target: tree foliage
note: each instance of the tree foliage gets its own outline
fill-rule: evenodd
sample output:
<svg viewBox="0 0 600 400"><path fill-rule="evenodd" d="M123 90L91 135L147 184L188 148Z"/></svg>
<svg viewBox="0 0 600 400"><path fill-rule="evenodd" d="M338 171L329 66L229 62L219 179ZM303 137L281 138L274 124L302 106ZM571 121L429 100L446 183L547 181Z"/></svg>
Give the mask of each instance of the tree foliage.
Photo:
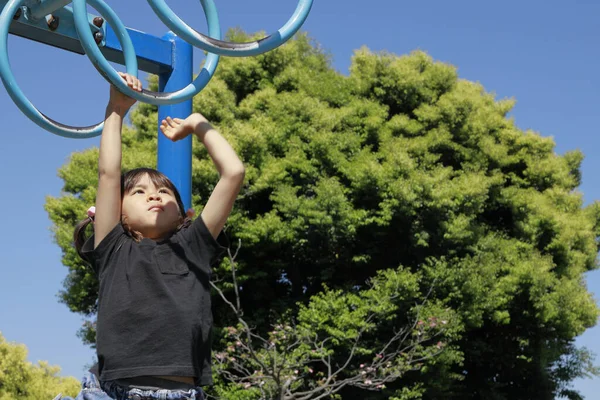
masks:
<svg viewBox="0 0 600 400"><path fill-rule="evenodd" d="M50 399L61 393L66 396L76 396L79 391L80 385L79 381L72 377L59 377L60 368L56 366L51 366L44 360L35 365L27 361L27 348L23 345L7 342L0 332L0 400L31 400Z"/></svg>
<svg viewBox="0 0 600 400"><path fill-rule="evenodd" d="M226 382L245 389L247 398L263 400L313 400L339 398L340 391L357 388L369 391L379 391L413 371L423 371L429 362L438 361L443 352L446 359L451 355L457 356L456 348L448 347L448 343L455 339L460 328L456 317L451 310L429 300L430 291L423 304L404 307L405 318L400 322L397 315L399 304L406 304L406 299L415 298L418 291L416 276L402 269L382 271L369 281L368 288L358 291L331 290L325 286L322 292L312 297L307 305L300 305L297 315L280 324L276 324L264 337L247 323L241 304L240 289L237 280L236 254L229 250L229 257L235 300L230 300L219 286L219 282L211 282L212 287L238 318L237 327L225 327L226 334L222 343L226 346L224 350L215 354L215 375ZM418 384L405 388L403 399L420 394ZM222 394L216 389L218 397L232 399L229 385Z"/></svg>
<svg viewBox="0 0 600 400"><path fill-rule="evenodd" d="M578 399L570 384L574 378L595 372L588 351L574 347L574 338L596 323L599 311L585 284L584 273L596 268L600 214L599 202L584 207L580 186L582 154L579 150L556 155L554 141L535 132L520 130L509 116L513 100L497 100L479 84L460 79L454 67L435 61L422 51L403 56L359 50L354 55L348 76L334 70L326 53L302 34L285 46L260 56L249 58L224 58L210 85L194 99L194 110L202 112L231 142L246 165L246 181L226 228L231 239L243 243L237 259L241 303L250 325L264 337L279 323L298 320L312 299L350 295L359 299L369 290L368 281L394 270L414 284L408 291L403 285L392 315L378 332L405 325L412 306L422 303L429 291L431 303L456 315L455 336L447 350L378 393L354 389L338 392L343 399L552 399L560 395ZM93 318L96 310L97 280L71 247L72 228L94 201L97 178L97 148L74 154L58 174L64 181L63 196L47 199L47 206L68 272L60 298L71 310ZM132 126L123 132L124 168L155 165L157 109L141 104L131 115ZM218 177L205 149L195 142L192 171L193 203L198 211L204 205ZM237 323L226 303L214 301L215 326L223 328ZM213 271L226 295L233 296L230 265L225 261ZM223 397L238 398L240 392L224 383L215 388ZM218 329L215 353L225 350L227 331ZM319 316L326 319L335 316L335 298L327 298L332 307L320 309ZM94 342L93 323L80 332L89 344ZM231 32L231 39L248 39L242 32ZM349 341L339 344L349 352Z"/></svg>

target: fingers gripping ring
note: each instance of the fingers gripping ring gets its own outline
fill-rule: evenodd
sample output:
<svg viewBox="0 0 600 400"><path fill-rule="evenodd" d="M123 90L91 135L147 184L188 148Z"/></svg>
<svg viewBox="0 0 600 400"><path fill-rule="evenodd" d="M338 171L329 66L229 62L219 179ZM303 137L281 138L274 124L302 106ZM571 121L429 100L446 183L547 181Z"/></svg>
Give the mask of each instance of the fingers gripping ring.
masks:
<svg viewBox="0 0 600 400"><path fill-rule="evenodd" d="M60 136L71 138L87 138L97 136L102 132L103 122L87 127L76 127L65 125L53 120L42 113L29 101L17 84L11 69L8 54L8 39L9 29L14 15L20 9L21 5L25 0L9 0L6 4L0 16L0 76L9 95L22 112L40 127Z"/></svg>
<svg viewBox="0 0 600 400"><path fill-rule="evenodd" d="M155 105L163 105L179 103L190 99L200 92L208 83L214 74L218 64L219 56L214 54L208 54L205 64L201 72L191 84L176 92L156 92L145 90L138 92L128 87L126 83L109 63L99 49L89 28L86 3L94 8L103 16L116 32L124 53L128 73L137 76L137 62L135 50L126 28L113 10L102 0L73 0L73 11L76 29L80 38L81 43L88 57L103 76L123 93L139 101ZM205 11L210 35L220 39L220 29L218 17L213 0L200 0ZM136 68L129 68L135 64Z"/></svg>
<svg viewBox="0 0 600 400"><path fill-rule="evenodd" d="M314 0L300 0L294 13L287 23L275 33L268 36L260 40L246 43L236 43L224 41L209 31L209 36L204 35L191 28L170 9L165 0L148 0L150 5L163 23L179 36L194 46L211 53L228 56L253 56L267 52L280 46L292 37L300 28L307 18Z"/></svg>

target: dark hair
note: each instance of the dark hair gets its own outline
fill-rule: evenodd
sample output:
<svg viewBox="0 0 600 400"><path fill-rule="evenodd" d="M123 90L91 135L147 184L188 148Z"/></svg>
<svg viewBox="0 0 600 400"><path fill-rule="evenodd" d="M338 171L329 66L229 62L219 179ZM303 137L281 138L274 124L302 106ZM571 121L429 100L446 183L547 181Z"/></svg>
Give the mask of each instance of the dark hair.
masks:
<svg viewBox="0 0 600 400"><path fill-rule="evenodd" d="M155 187L165 187L172 191L178 205L183 222L175 229L177 231L190 225L191 220L187 215L180 194L175 186L167 176L157 170L149 168L138 168L126 172L121 175L121 199L134 188L146 174ZM87 238L85 234L86 229L93 221L93 217L88 217L77 224L74 231L74 245L80 257L87 261L86 257L82 253L82 248ZM134 240L139 242L143 237L140 232L131 229L127 223L126 218L121 217L121 223L124 229Z"/></svg>

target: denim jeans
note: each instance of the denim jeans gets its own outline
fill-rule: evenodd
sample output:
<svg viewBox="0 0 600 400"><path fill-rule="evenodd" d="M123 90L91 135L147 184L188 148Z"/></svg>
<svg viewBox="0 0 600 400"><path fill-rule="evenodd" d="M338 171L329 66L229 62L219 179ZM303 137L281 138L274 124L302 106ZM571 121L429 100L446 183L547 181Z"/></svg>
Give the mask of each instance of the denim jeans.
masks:
<svg viewBox="0 0 600 400"><path fill-rule="evenodd" d="M198 387L190 390L145 390L134 388L127 388L114 383L109 382L101 384L93 373L89 372L84 376L82 383L82 389L75 399L68 397L63 397L59 394L53 400L204 400L205 398L202 389Z"/></svg>

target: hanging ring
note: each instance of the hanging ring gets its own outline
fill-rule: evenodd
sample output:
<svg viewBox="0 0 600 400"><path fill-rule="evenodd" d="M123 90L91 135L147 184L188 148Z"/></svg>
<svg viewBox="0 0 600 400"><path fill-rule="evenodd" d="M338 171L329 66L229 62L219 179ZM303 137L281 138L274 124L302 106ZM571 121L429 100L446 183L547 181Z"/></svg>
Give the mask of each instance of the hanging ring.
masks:
<svg viewBox="0 0 600 400"><path fill-rule="evenodd" d="M209 31L209 36L203 35L192 28L176 15L167 4L165 0L148 0L148 2L162 22L180 37L194 46L208 52L225 56L230 56L237 57L258 55L274 49L280 46L289 40L300 28L307 18L313 4L313 0L300 0L294 13L284 26L274 33L260 40L244 43L238 43L223 41Z"/></svg>
<svg viewBox="0 0 600 400"><path fill-rule="evenodd" d="M139 101L155 105L165 105L179 103L190 99L200 92L208 83L214 74L218 64L219 56L214 54L208 54L206 61L200 73L193 82L184 88L174 92L155 92L144 89L140 92L129 88L126 83L106 59L98 47L91 32L88 28L87 4L96 9L115 30L124 53L126 63L137 61L134 47L126 28L113 10L102 0L73 0L73 12L75 23L75 27L79 35L81 43L87 55L104 78L114 85L124 94ZM220 27L216 8L212 0L201 0L202 6L205 10L209 31L214 36L220 39ZM127 72L137 77L137 69L131 72L128 67Z"/></svg>

